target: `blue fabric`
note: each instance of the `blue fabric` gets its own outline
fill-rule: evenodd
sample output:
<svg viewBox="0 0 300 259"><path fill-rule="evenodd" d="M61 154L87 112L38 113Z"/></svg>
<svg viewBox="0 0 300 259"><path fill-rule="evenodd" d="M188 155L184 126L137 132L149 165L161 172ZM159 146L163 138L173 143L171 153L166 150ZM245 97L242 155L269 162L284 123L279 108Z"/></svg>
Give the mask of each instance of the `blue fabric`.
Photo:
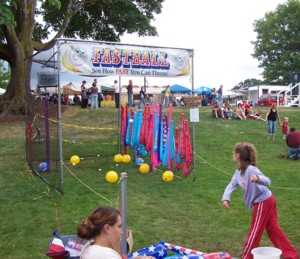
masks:
<svg viewBox="0 0 300 259"><path fill-rule="evenodd" d="M131 259L137 256L151 256L156 258L157 259L162 259L166 257L167 255L167 249L161 244L153 244L153 245L146 247L133 253L129 255L128 254L128 259Z"/></svg>
<svg viewBox="0 0 300 259"><path fill-rule="evenodd" d="M98 109L98 94L91 94L91 108L92 110L95 106L95 109Z"/></svg>
<svg viewBox="0 0 300 259"><path fill-rule="evenodd" d="M132 97L133 99L133 94L132 93L128 93L128 106L131 107L133 106L133 102Z"/></svg>
<svg viewBox="0 0 300 259"><path fill-rule="evenodd" d="M300 147L296 148L289 148L289 158L295 160L296 160L300 159Z"/></svg>
<svg viewBox="0 0 300 259"><path fill-rule="evenodd" d="M268 120L268 134L271 135L275 135L276 129L276 121Z"/></svg>
<svg viewBox="0 0 300 259"><path fill-rule="evenodd" d="M170 86L170 92L173 93L188 93L192 92L191 89L185 87L177 84ZM165 93L166 89L165 89L161 92L164 93Z"/></svg>

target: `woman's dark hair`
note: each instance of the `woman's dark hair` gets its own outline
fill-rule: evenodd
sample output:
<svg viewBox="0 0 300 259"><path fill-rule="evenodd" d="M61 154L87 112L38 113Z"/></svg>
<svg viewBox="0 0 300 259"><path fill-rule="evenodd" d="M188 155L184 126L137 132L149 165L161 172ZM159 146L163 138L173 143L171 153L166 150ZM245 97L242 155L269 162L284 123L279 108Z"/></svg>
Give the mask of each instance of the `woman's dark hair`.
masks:
<svg viewBox="0 0 300 259"><path fill-rule="evenodd" d="M244 174L248 166L251 165L256 166L256 149L253 144L248 143L244 142L240 142L240 143L235 144L234 151L236 154L239 154L240 161L240 165L239 169L240 169L242 174Z"/></svg>
<svg viewBox="0 0 300 259"><path fill-rule="evenodd" d="M86 239L88 240L93 239L100 234L103 228L106 224L113 225L116 223L120 214L119 211L111 207L107 206L101 206L97 208L88 216L88 217L81 222L77 229L77 235L81 238Z"/></svg>

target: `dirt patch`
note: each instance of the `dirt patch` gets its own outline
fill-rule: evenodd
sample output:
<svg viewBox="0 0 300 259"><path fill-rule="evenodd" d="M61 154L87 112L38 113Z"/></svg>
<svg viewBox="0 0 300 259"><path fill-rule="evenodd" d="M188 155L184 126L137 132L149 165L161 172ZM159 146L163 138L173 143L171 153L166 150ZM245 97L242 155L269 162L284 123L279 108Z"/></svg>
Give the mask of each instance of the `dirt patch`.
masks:
<svg viewBox="0 0 300 259"><path fill-rule="evenodd" d="M18 114L20 115L10 115L2 117L0 117L0 123L3 122L17 122L24 121L24 123L26 119L26 115L22 114ZM57 113L57 107L53 105L49 105L49 115L50 117ZM63 105L61 107L61 113L63 113L68 107Z"/></svg>

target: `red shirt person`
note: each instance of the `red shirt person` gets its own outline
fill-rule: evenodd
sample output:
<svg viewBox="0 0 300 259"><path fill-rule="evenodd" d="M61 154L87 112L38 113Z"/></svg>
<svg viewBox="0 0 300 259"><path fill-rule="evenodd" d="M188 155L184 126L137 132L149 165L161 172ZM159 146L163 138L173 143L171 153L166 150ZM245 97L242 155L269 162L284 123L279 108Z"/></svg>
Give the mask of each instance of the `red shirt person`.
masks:
<svg viewBox="0 0 300 259"><path fill-rule="evenodd" d="M286 140L287 145L289 148L289 158L293 159L294 160L298 160L300 157L300 132L297 132L295 128L291 128L290 131L291 132L287 135Z"/></svg>

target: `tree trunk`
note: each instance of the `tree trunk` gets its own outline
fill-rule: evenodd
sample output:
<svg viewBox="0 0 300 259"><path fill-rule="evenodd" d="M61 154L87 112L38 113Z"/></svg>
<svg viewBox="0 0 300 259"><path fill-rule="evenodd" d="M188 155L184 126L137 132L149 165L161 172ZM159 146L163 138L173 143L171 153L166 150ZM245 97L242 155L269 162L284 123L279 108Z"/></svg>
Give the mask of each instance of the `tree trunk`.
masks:
<svg viewBox="0 0 300 259"><path fill-rule="evenodd" d="M33 101L34 99L31 93L30 81L31 77L32 57L32 49L31 44L27 44L23 42L15 45L13 51L13 58L14 62L10 63L11 69L11 78L7 88L7 90L3 96L0 96L0 117L4 117L4 116L24 114L26 113L26 107L29 109L33 109L34 107Z"/></svg>

